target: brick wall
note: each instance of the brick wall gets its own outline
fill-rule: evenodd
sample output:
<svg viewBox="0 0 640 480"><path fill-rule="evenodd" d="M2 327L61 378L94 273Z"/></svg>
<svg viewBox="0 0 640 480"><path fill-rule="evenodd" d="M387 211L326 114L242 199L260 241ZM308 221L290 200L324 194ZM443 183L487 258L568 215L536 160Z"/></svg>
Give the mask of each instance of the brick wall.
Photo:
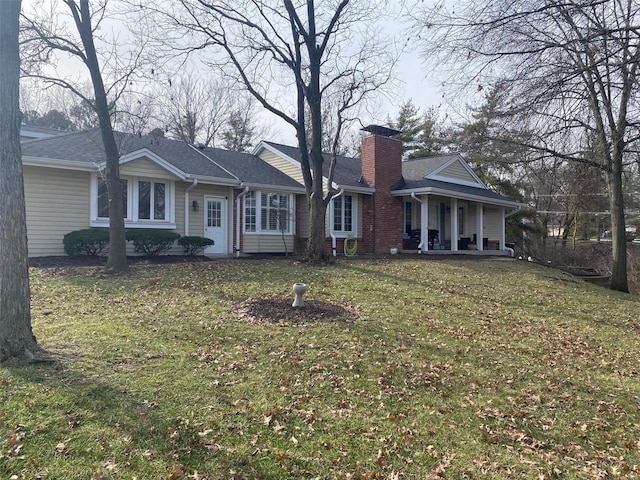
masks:
<svg viewBox="0 0 640 480"><path fill-rule="evenodd" d="M369 246L374 253L388 253L391 248L402 248L404 216L403 201L401 197L391 197L390 190L402 177L402 141L378 135L369 134L363 137L362 150L362 165L363 177L375 187L375 193L363 206L363 242Z"/></svg>

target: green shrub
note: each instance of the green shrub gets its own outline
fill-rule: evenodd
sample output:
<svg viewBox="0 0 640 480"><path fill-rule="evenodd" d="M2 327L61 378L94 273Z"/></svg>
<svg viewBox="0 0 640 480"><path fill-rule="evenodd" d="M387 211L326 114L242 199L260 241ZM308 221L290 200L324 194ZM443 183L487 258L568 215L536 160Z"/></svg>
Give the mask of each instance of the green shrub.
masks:
<svg viewBox="0 0 640 480"><path fill-rule="evenodd" d="M134 246L134 252L149 257L157 256L171 249L176 240L181 236L177 233L165 230L147 229L128 229L126 232L126 240L132 242Z"/></svg>
<svg viewBox="0 0 640 480"><path fill-rule="evenodd" d="M99 256L109 244L109 229L91 229L73 231L64 235L63 240L64 250L66 254L71 256L80 255Z"/></svg>
<svg viewBox="0 0 640 480"><path fill-rule="evenodd" d="M184 236L179 238L177 242L184 248L184 255L195 256L199 252L209 246L214 245L214 240L198 236Z"/></svg>

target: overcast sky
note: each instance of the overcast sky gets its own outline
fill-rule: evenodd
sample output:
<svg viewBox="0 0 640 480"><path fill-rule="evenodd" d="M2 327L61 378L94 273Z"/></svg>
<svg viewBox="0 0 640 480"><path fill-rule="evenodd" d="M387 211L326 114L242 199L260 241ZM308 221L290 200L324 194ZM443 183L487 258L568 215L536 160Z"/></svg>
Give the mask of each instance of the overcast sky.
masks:
<svg viewBox="0 0 640 480"><path fill-rule="evenodd" d="M448 98L444 96L437 79L427 76L419 49L415 47L410 51L404 52L396 69L397 86L392 92L385 95L381 94L371 104L367 111L361 113L361 120L365 125L370 123L385 124L388 118L394 119L401 105L411 99L416 106L422 111L435 106L440 106L443 113L451 109ZM264 122L271 122L276 127L271 129L272 140L288 143L295 143L295 134L290 126L280 122L271 114L266 112L261 116ZM88 77L84 67L73 61L61 59L59 66L59 71L76 76L82 75ZM28 12L35 5L40 9L44 3L40 0L23 0L23 11ZM389 22L387 27L391 29L391 34L407 37L401 30L403 26L397 22ZM111 23L108 28L117 31L118 27L117 23Z"/></svg>

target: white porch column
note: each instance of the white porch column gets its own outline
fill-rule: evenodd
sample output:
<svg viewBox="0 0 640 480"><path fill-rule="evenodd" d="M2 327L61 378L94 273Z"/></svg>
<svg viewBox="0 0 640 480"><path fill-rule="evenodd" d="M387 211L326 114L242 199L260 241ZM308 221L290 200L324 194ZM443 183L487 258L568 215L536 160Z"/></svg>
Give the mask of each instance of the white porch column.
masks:
<svg viewBox="0 0 640 480"><path fill-rule="evenodd" d="M421 212L421 249L420 253L423 251L429 251L428 223L428 216L429 214L428 209L428 205L429 195L424 195L420 197L422 203L420 204Z"/></svg>
<svg viewBox="0 0 640 480"><path fill-rule="evenodd" d="M451 210L450 214L451 224L451 251L458 251L458 206L456 198L451 198L451 204L450 208Z"/></svg>
<svg viewBox="0 0 640 480"><path fill-rule="evenodd" d="M477 203L476 212L476 231L477 229L476 237L477 235L476 243L476 247L478 251L483 251L483 232L484 228L483 221L483 211L484 207L482 203Z"/></svg>
<svg viewBox="0 0 640 480"><path fill-rule="evenodd" d="M505 210L504 208L500 208L500 229L499 246L499 250L504 250L505 248Z"/></svg>

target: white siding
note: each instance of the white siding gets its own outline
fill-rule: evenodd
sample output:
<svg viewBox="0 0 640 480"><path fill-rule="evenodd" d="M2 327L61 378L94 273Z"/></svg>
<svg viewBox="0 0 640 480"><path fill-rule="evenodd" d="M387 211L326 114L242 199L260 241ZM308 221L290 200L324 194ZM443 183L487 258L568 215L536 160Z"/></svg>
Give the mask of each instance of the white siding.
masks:
<svg viewBox="0 0 640 480"><path fill-rule="evenodd" d="M29 256L39 256L64 255L62 239L65 234L75 230L89 228L90 186L90 173L67 170L24 166L24 179L26 203Z"/></svg>

